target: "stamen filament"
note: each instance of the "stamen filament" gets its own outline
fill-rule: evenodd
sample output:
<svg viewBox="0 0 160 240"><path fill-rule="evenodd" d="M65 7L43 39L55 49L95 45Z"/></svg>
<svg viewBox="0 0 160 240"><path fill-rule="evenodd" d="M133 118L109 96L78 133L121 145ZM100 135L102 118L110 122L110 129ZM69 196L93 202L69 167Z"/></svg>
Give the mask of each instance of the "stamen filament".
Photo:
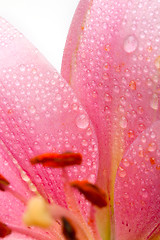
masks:
<svg viewBox="0 0 160 240"><path fill-rule="evenodd" d="M101 238L97 228L96 222L94 221L96 221L95 218L95 210L94 206L91 206L90 213L90 217L89 222L90 220L89 225L91 226L94 236L96 240L101 240Z"/></svg>
<svg viewBox="0 0 160 240"><path fill-rule="evenodd" d="M53 240L50 236L46 236L46 234L42 235L44 234L39 233L34 230L29 228L27 229L28 228L23 228L18 226L7 224L8 227L14 232L25 235L29 237L31 237L38 240ZM56 239L57 240L62 240L62 239L58 233L54 232L54 236Z"/></svg>
<svg viewBox="0 0 160 240"><path fill-rule="evenodd" d="M23 196L10 186L9 185L6 189L9 193L13 195L14 197L20 201L25 205L27 204L27 201Z"/></svg>
<svg viewBox="0 0 160 240"><path fill-rule="evenodd" d="M55 206L50 206L50 210L53 217L55 220L56 218L61 219L63 217L65 217L69 219L72 223L73 227L76 229L77 233L77 235L80 237L77 239L90 240L95 240L92 233L89 228L89 226L86 230L86 228L83 224L83 223L78 220L80 219L77 219L73 213L64 208L57 205L53 205Z"/></svg>
<svg viewBox="0 0 160 240"><path fill-rule="evenodd" d="M77 217L81 223L81 225L83 225L84 230L87 232L91 232L91 230L85 220L77 204L77 202L75 198L75 194L72 188L69 184L69 179L68 175L65 168L64 170L63 168L63 176L65 180L64 181L64 185L65 195L67 203L68 208L74 213L75 213ZM93 234L92 237L93 239Z"/></svg>

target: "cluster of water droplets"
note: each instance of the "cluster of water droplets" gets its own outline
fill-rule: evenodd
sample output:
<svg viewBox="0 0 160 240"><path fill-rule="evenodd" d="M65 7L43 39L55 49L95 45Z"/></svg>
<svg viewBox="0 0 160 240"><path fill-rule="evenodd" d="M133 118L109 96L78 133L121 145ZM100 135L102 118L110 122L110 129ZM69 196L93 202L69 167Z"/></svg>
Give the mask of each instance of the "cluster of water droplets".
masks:
<svg viewBox="0 0 160 240"><path fill-rule="evenodd" d="M159 119L159 92L160 86L159 82L160 66L159 49L160 45L159 16L160 12L158 6L160 5L154 1L149 3L150 7L148 8L148 1L127 1L122 2L114 1L95 1L91 5L85 17L84 25L75 55L73 67L71 83L82 103L87 109L99 137L100 145L106 144L107 150L102 150L102 154L107 154L106 158L113 162L116 155L119 155L119 162L121 160L122 154L141 132L142 133L154 120Z"/></svg>
<svg viewBox="0 0 160 240"><path fill-rule="evenodd" d="M138 138L131 146L126 154L122 160L119 168L116 182L115 203L116 215L119 219L123 219L123 222L129 222L127 227L122 222L122 227L125 232L129 231L134 233L138 226L139 229L143 228L147 232L150 228L158 223L159 214L158 213L160 198L159 189L160 165L159 157L160 155L160 147L159 143L160 139L158 133L160 129L158 121L150 128L146 131L141 134ZM154 219L153 223L150 219ZM136 215L136 218L133 217Z"/></svg>
<svg viewBox="0 0 160 240"><path fill-rule="evenodd" d="M7 148L13 156L16 162L16 166L22 167L25 171L19 169L22 178L28 185L30 182L29 176L33 183L31 187L33 191L36 191L34 184L40 193L50 199L51 203L54 200L63 205L65 201L64 198L61 170L45 169L41 166L32 167L28 159L42 153L51 152L57 152L61 153L67 151L80 152L83 156L83 161L81 165L73 167L67 169L70 179L87 179L93 183L96 177L97 171L98 151L95 133L87 114L71 89L68 85L40 54L21 34L14 35L15 29L4 21L2 24L2 32L6 32L6 38L7 46L0 45L0 51L5 53L0 58L4 57L0 71L0 87L1 91L0 98L1 105L0 110L1 117L0 122L0 130L1 138ZM8 58L9 53L12 48L12 57ZM10 38L10 34L16 36Z"/></svg>

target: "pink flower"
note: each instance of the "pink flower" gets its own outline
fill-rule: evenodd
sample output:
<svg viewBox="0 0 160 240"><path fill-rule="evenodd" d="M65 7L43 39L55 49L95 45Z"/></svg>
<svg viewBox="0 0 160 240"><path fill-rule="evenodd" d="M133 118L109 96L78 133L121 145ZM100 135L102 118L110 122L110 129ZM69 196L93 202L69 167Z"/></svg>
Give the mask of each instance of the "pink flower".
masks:
<svg viewBox="0 0 160 240"><path fill-rule="evenodd" d="M0 236L9 239L26 239L111 240L144 240L159 239L160 223L160 127L159 100L160 86L159 82L160 72L160 0L136 0L132 1L122 0L81 0L74 17L67 40L62 63L62 78L31 44L16 30L4 20L0 18L0 140L0 159L1 163L0 174L0 204L1 208L0 219ZM62 169L53 168L53 159L55 168L58 160L62 167L70 161L71 165ZM70 152L71 158L67 159L66 152ZM71 187L76 187L82 195Z"/></svg>

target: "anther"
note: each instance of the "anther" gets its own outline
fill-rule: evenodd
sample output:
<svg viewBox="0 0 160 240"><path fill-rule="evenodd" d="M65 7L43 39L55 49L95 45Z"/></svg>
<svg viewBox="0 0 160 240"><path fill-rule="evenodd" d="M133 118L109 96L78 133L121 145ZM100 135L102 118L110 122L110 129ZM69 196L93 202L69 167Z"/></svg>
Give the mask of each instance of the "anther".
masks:
<svg viewBox="0 0 160 240"><path fill-rule="evenodd" d="M23 196L10 186L10 182L2 175L0 173L0 191L6 191L13 195L13 196L25 204L26 202L26 201Z"/></svg>
<svg viewBox="0 0 160 240"><path fill-rule="evenodd" d="M79 192L83 194L87 200L88 200L93 204L100 208L107 206L107 202L105 192L95 185L91 183L87 182L89 181L83 180L85 181L74 181L70 183L72 187L73 187L79 190Z"/></svg>
<svg viewBox="0 0 160 240"><path fill-rule="evenodd" d="M56 153L48 153L40 155L35 157L30 160L31 164L36 164L40 163L41 164L45 167L60 168L61 168L74 165L80 165L82 161L82 155L80 153L76 153L69 152L60 154Z"/></svg>
<svg viewBox="0 0 160 240"><path fill-rule="evenodd" d="M5 189L10 183L9 182L4 176L0 174L0 189L1 191L5 191Z"/></svg>
<svg viewBox="0 0 160 240"><path fill-rule="evenodd" d="M66 240L78 240L76 237L76 232L70 221L70 219L69 221L66 217L62 217L62 227L63 235L65 236Z"/></svg>
<svg viewBox="0 0 160 240"><path fill-rule="evenodd" d="M4 238L8 235L10 235L12 231L11 230L7 225L1 222L0 223L0 238Z"/></svg>

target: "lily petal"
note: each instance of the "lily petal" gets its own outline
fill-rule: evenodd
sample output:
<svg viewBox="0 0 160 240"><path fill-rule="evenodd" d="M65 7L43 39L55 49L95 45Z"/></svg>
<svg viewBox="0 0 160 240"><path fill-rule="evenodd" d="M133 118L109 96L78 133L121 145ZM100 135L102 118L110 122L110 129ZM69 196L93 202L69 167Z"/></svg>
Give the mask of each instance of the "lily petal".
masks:
<svg viewBox="0 0 160 240"><path fill-rule="evenodd" d="M27 201L28 198L32 196L31 192L28 188L28 186L24 180L23 180L19 170L17 169L16 165L14 165L13 161L13 157L9 154L7 149L5 149L3 144L1 142L0 145L0 162L1 170L0 168L1 173L10 183L11 188L14 192L15 191L21 195ZM7 223L13 223L19 225L21 225L21 216L24 210L24 203L20 202L10 191L6 189L5 191L0 191L0 210L1 208L0 215L0 221Z"/></svg>
<svg viewBox="0 0 160 240"><path fill-rule="evenodd" d="M160 3L155 0L142 1L138 0L134 1L94 0L87 1L88 11L81 0L72 23L65 49L62 70L62 75L70 84L85 107L95 127L98 138L101 164L99 170L99 177L98 182L102 185L106 184L106 188L111 184L113 190L114 181L118 165L124 152L128 147L141 132L154 121L159 118L159 75L160 71L159 62L160 58L159 23Z"/></svg>
<svg viewBox="0 0 160 240"><path fill-rule="evenodd" d="M9 240L18 239L16 240L22 239L35 239L38 235L38 237L42 237L43 231L42 231L38 229L34 229L34 234L29 231L28 230L24 225L22 221L22 216L24 212L25 206L25 204L29 198L33 196L33 192L29 189L28 185L25 180L22 179L26 176L22 174L22 170L20 170L15 162L15 160L11 154L1 141L0 142L0 166L1 176L5 177L5 179L10 183L4 191L0 191L0 221L5 223L11 230L11 234L8 235L4 238ZM19 231L15 231L14 227L12 226L15 226L18 230Z"/></svg>
<svg viewBox="0 0 160 240"><path fill-rule="evenodd" d="M160 176L160 157L159 159L160 151L160 121L157 121L137 138L124 156L120 164L117 174L115 188L115 198L116 240L131 240L152 239L155 233L160 233L160 227L159 229L160 219L160 186L159 182Z"/></svg>
<svg viewBox="0 0 160 240"><path fill-rule="evenodd" d="M91 123L88 116L84 110L71 89L65 81L61 78L57 72L29 42L16 30L8 23L1 18L0 21L0 60L1 64L0 69L0 110L1 114L0 125L0 137L6 147L12 154L18 163L25 171L37 188L40 193L51 202L56 201L64 206L65 200L62 191L62 185L61 170L57 169L49 169L38 166L33 167L30 163L30 159L38 155L48 152L55 152L60 153L68 151L81 153L83 157L83 161L81 165L67 169L68 174L71 179L79 179L86 178L94 182L96 176L98 155L96 137Z"/></svg>

